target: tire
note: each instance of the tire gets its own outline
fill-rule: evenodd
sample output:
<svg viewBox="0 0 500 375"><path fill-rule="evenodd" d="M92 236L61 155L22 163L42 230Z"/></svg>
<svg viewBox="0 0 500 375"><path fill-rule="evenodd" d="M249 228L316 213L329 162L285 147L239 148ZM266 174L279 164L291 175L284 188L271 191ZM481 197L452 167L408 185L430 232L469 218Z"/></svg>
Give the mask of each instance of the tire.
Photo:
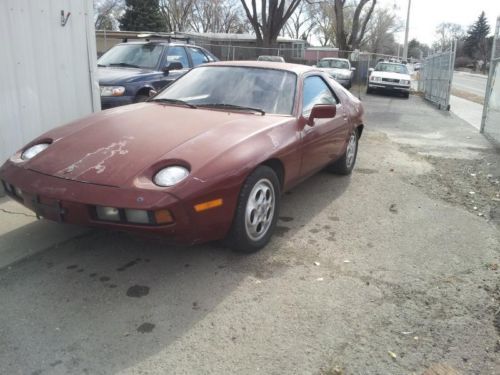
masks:
<svg viewBox="0 0 500 375"><path fill-rule="evenodd" d="M148 98L149 100L149 95L139 94L135 97L134 102L135 103L145 102Z"/></svg>
<svg viewBox="0 0 500 375"><path fill-rule="evenodd" d="M333 173L341 175L347 175L351 174L355 164L357 155L358 147L358 132L355 128L350 135L346 149L345 153L336 161L328 167L328 170Z"/></svg>
<svg viewBox="0 0 500 375"><path fill-rule="evenodd" d="M246 179L241 189L231 229L225 241L225 242L233 251L247 254L255 252L267 245L274 231L279 214L280 200L280 185L279 180L274 170L267 166L259 166Z"/></svg>
<svg viewBox="0 0 500 375"><path fill-rule="evenodd" d="M409 93L405 93L403 94L404 98L409 99L410 94Z"/></svg>
<svg viewBox="0 0 500 375"><path fill-rule="evenodd" d="M366 90L367 95L368 94L372 94L373 92L373 90L368 86Z"/></svg>

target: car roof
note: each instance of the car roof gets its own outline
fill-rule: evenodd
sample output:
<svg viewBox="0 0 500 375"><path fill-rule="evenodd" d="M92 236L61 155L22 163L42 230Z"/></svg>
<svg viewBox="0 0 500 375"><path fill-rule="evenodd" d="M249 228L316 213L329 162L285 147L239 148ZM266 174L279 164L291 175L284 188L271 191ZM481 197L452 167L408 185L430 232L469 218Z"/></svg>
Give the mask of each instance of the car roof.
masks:
<svg viewBox="0 0 500 375"><path fill-rule="evenodd" d="M382 64L395 65L399 65L406 66L405 64L401 63L392 62L384 61L380 61L376 64Z"/></svg>
<svg viewBox="0 0 500 375"><path fill-rule="evenodd" d="M299 75L309 72L315 72L313 71L321 72L319 69L313 68L309 66L289 63L265 61L224 61L222 62L215 62L211 63L203 64L203 66L228 66L241 67L258 68L262 68L287 71L295 73Z"/></svg>
<svg viewBox="0 0 500 375"><path fill-rule="evenodd" d="M120 45L141 44L155 44L173 46L178 46L176 45L183 46L187 46L192 47L203 48L203 47L195 45L189 43L177 42L170 42L162 40L152 40L148 41L138 40L133 40L131 41L123 42L116 45Z"/></svg>
<svg viewBox="0 0 500 375"><path fill-rule="evenodd" d="M322 60L338 60L349 61L349 60L345 58L331 57L326 57L321 59L320 58L320 62Z"/></svg>

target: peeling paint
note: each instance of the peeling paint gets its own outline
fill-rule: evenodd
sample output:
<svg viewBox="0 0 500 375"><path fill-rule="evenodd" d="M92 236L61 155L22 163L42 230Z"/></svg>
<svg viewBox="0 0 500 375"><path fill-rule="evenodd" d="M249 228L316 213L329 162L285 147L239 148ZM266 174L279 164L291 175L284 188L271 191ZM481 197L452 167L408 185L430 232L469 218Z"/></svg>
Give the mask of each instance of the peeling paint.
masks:
<svg viewBox="0 0 500 375"><path fill-rule="evenodd" d="M107 146L99 148L97 150L87 154L81 159L57 172L56 175L62 175L71 173L84 166L84 169L71 177L76 178L92 170L95 170L96 174L100 174L104 172L106 168L105 163L110 159L116 155L125 155L129 152L126 148L130 140L134 139L134 137L124 137L124 139L118 142L114 142ZM104 157L95 164L92 159ZM91 167L85 168L87 164L93 163Z"/></svg>

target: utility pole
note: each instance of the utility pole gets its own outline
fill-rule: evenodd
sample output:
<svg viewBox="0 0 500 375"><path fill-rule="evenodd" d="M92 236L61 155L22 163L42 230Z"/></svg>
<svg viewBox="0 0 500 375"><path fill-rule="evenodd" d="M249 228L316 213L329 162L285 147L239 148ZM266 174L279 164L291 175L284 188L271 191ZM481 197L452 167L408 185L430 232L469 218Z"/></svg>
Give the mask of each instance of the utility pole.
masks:
<svg viewBox="0 0 500 375"><path fill-rule="evenodd" d="M411 0L408 0L408 7L406 23L405 39L404 43L403 58L404 61L407 61L408 53L408 40L409 28L410 12L411 4Z"/></svg>

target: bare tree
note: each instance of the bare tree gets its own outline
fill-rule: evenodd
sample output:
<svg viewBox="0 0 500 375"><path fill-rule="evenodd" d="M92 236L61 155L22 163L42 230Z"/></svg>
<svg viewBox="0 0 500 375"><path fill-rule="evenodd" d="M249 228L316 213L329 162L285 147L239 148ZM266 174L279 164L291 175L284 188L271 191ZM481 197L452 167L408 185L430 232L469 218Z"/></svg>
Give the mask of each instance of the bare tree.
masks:
<svg viewBox="0 0 500 375"><path fill-rule="evenodd" d="M388 6L383 8L378 8L374 11L372 16L368 23L365 35L360 45L370 52L385 54L394 54L397 47L394 36L394 34L403 28L403 22Z"/></svg>
<svg viewBox="0 0 500 375"><path fill-rule="evenodd" d="M165 20L166 25L166 29L168 32L177 31L181 32L186 31L190 29L195 0L160 0L160 9L163 16Z"/></svg>
<svg viewBox="0 0 500 375"><path fill-rule="evenodd" d="M269 47L274 46L281 31L290 17L295 11L300 4L302 0L261 0L260 10L257 9L257 0L250 0L251 7L249 7L246 0L240 0L243 6L246 15L256 35L257 41L258 44L264 47Z"/></svg>
<svg viewBox="0 0 500 375"><path fill-rule="evenodd" d="M335 0L334 3L335 15L336 43L338 48L342 51L350 51L359 48L365 34L368 22L372 16L377 0L360 0L355 7L352 19L352 23L350 30L344 26L346 26L344 16L344 9L346 5L346 0ZM369 3L371 3L370 7L366 10L364 8Z"/></svg>
<svg viewBox="0 0 500 375"><path fill-rule="evenodd" d="M459 39L463 39L466 33L464 29L461 25L454 23L447 22L443 22L436 27L436 35L438 36L438 40L433 43L433 48L438 50L443 49L449 48L453 41Z"/></svg>
<svg viewBox="0 0 500 375"><path fill-rule="evenodd" d="M125 7L124 0L94 0L94 12L95 30L114 30L118 29L118 20L123 12Z"/></svg>
<svg viewBox="0 0 500 375"><path fill-rule="evenodd" d="M292 38L298 39L302 39L307 40L312 31L316 27L313 21L314 13L310 11L311 4L306 1L302 1L296 10L290 17L284 28L284 34Z"/></svg>
<svg viewBox="0 0 500 375"><path fill-rule="evenodd" d="M192 29L198 32L233 33L240 33L248 30L248 28L244 21L244 16L237 0L196 0L193 5L193 13L191 21L191 25Z"/></svg>

